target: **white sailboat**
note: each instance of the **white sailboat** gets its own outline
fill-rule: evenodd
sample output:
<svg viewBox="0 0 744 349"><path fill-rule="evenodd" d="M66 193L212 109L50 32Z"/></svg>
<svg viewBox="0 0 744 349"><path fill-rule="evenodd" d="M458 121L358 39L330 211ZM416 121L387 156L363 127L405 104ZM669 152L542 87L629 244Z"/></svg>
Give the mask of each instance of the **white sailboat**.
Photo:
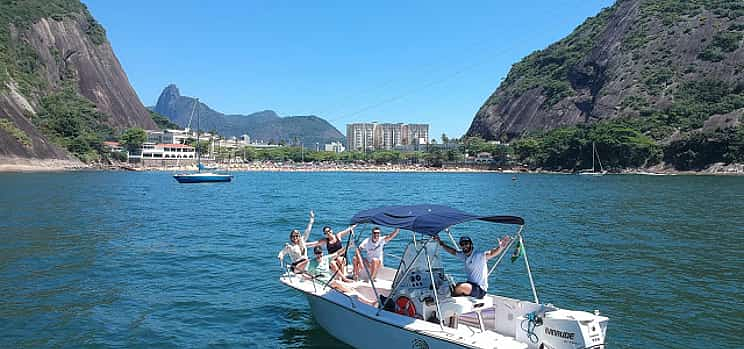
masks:
<svg viewBox="0 0 744 349"><path fill-rule="evenodd" d="M596 146L594 142L592 142L592 166L591 170L583 170L578 173L579 175L602 176L608 173L603 169L599 155L596 149ZM595 164L595 156L597 162L599 166L599 171L596 171Z"/></svg>
<svg viewBox="0 0 744 349"><path fill-rule="evenodd" d="M311 275L296 274L288 270L279 278L281 282L305 295L316 321L333 336L356 348L428 348L553 349L604 348L608 318L595 313L562 309L550 304L543 304L539 302L526 254L522 232L525 220L514 216L478 216L440 205L416 205L383 207L360 212L351 219L353 224L368 223L407 230L413 233L397 268L382 267L375 280L357 282L349 289L341 290ZM454 242L448 227L471 220L478 220L518 225L518 232L503 251L507 251L516 242L524 259L534 299L529 301L489 294L481 299L464 296L456 297L451 294L454 284L451 277L446 273L440 253L441 247L433 237L444 230ZM495 269L505 254L503 252L489 273ZM352 230L350 240L356 234Z"/></svg>

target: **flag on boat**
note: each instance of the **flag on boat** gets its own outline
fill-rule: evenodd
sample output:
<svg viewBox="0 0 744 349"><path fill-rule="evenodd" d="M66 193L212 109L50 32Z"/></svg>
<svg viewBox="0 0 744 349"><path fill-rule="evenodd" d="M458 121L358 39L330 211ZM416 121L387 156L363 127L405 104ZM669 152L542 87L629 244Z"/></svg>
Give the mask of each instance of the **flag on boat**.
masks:
<svg viewBox="0 0 744 349"><path fill-rule="evenodd" d="M517 241L516 244L515 249L512 254L511 258L511 262L514 263L522 254L523 256L523 249L520 241Z"/></svg>

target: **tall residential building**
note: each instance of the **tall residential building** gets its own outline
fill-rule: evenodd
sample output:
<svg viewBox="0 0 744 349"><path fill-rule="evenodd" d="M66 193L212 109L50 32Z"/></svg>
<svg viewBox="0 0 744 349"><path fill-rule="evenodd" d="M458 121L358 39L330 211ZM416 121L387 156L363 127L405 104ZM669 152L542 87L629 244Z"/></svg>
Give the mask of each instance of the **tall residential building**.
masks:
<svg viewBox="0 0 744 349"><path fill-rule="evenodd" d="M428 132L429 128L429 124L409 124L405 126L405 132L407 140L406 145L424 145L429 143L429 134Z"/></svg>
<svg viewBox="0 0 744 349"><path fill-rule="evenodd" d="M381 149L390 150L398 146L403 145L402 140L403 123L392 124L388 123L384 123L382 124L378 124L375 130L375 136L374 141L375 149Z"/></svg>
<svg viewBox="0 0 744 349"><path fill-rule="evenodd" d="M360 150L373 149L374 145L374 130L377 123L354 123L352 124L347 124L347 143L349 150Z"/></svg>
<svg viewBox="0 0 744 349"><path fill-rule="evenodd" d="M380 124L374 123L359 123L347 124L347 143L349 150L376 150L383 149L388 150L402 147L428 144L428 124L422 124L384 123Z"/></svg>

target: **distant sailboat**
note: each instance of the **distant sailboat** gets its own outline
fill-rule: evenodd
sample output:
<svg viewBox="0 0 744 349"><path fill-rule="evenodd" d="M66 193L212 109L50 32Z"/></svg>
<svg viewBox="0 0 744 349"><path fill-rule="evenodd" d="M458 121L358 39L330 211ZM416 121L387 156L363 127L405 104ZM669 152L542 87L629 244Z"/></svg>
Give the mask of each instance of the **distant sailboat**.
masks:
<svg viewBox="0 0 744 349"><path fill-rule="evenodd" d="M196 149L195 149L197 157L197 173L179 174L175 174L174 177L179 183L197 183L220 182L230 182L233 177L232 175L209 172L202 172L202 170L211 170L215 168L206 168L201 162L199 142L200 124L199 114L197 112L197 132ZM198 99L196 99L192 110L192 118L198 104Z"/></svg>
<svg viewBox="0 0 744 349"><path fill-rule="evenodd" d="M604 170L602 166L601 161L594 142L592 142L592 166L591 170L582 170L577 174L581 175L602 176L608 173ZM595 157L600 169L599 172L596 171L595 164Z"/></svg>

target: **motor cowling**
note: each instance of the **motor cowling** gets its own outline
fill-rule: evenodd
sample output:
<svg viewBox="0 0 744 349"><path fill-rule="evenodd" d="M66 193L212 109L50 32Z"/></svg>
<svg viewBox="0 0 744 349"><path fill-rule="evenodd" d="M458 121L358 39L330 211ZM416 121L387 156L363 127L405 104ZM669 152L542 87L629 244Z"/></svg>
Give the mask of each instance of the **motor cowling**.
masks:
<svg viewBox="0 0 744 349"><path fill-rule="evenodd" d="M604 349L607 322L609 318L585 312L559 309L541 314L528 314L521 319L521 328L517 330L517 339L526 343L530 349L582 349L587 348Z"/></svg>

